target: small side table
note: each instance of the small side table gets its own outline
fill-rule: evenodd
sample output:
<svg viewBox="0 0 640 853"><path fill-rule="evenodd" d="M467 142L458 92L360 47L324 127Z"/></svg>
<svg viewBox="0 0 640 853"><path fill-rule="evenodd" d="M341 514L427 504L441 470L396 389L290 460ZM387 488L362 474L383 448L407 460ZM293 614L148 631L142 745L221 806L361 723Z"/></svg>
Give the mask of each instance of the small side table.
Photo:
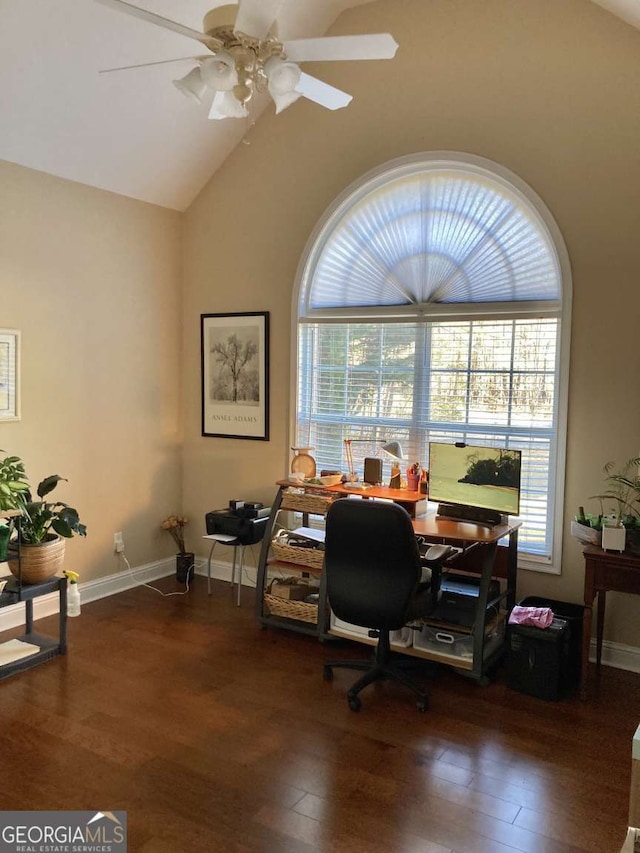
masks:
<svg viewBox="0 0 640 853"><path fill-rule="evenodd" d="M607 552L594 545L587 545L583 552L585 560L583 641L580 699L584 700L588 698L589 686L589 652L590 648L593 604L597 595L598 600L596 638L596 672L600 671L607 590L635 594L640 594L640 557L627 553Z"/></svg>

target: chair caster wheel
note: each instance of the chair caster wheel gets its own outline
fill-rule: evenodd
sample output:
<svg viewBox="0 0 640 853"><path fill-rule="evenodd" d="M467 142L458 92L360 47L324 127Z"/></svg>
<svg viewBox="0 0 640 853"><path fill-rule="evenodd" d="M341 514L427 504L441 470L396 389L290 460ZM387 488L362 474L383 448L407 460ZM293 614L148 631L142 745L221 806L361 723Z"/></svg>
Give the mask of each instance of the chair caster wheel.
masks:
<svg viewBox="0 0 640 853"><path fill-rule="evenodd" d="M324 666L323 669L323 679L328 682L334 681L333 680L333 671L331 667L329 666Z"/></svg>
<svg viewBox="0 0 640 853"><path fill-rule="evenodd" d="M426 712L427 708L427 701L425 700L418 700L416 704L417 710L422 713Z"/></svg>
<svg viewBox="0 0 640 853"><path fill-rule="evenodd" d="M348 701L349 708L353 711L359 711L362 706L361 700L356 696L351 697L347 697Z"/></svg>

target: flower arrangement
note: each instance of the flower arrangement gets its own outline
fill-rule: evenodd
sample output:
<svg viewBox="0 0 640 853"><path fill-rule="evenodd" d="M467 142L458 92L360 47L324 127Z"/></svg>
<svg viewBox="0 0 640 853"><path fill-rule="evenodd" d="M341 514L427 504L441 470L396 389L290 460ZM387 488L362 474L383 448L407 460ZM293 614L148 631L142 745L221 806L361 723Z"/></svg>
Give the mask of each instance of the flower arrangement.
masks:
<svg viewBox="0 0 640 853"><path fill-rule="evenodd" d="M180 555L186 553L184 534L184 529L188 522L187 517L176 515L171 515L161 523L161 529L168 531L172 536L178 547Z"/></svg>

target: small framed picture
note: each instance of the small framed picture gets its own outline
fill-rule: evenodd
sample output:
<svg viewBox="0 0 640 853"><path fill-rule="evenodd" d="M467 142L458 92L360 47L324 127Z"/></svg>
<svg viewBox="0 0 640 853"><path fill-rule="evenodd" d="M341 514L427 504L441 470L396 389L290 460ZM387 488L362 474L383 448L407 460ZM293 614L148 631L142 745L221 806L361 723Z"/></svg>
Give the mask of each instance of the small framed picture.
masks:
<svg viewBox="0 0 640 853"><path fill-rule="evenodd" d="M20 366L20 332L16 330L0 329L0 420L20 420L19 372Z"/></svg>
<svg viewBox="0 0 640 853"><path fill-rule="evenodd" d="M202 436L269 440L269 312L264 312L247 313L201 314L202 432Z"/></svg>

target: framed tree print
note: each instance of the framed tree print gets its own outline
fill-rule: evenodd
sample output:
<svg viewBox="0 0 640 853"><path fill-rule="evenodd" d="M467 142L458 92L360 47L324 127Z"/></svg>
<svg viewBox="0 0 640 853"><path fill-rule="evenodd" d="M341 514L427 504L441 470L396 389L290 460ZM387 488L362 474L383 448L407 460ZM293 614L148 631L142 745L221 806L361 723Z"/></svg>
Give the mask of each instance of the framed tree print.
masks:
<svg viewBox="0 0 640 853"><path fill-rule="evenodd" d="M201 314L202 432L204 436L265 440L269 439L269 312L264 312L247 313Z"/></svg>
<svg viewBox="0 0 640 853"><path fill-rule="evenodd" d="M19 367L20 345L20 332L16 330L0 329L0 420L19 420L20 416L19 399Z"/></svg>

